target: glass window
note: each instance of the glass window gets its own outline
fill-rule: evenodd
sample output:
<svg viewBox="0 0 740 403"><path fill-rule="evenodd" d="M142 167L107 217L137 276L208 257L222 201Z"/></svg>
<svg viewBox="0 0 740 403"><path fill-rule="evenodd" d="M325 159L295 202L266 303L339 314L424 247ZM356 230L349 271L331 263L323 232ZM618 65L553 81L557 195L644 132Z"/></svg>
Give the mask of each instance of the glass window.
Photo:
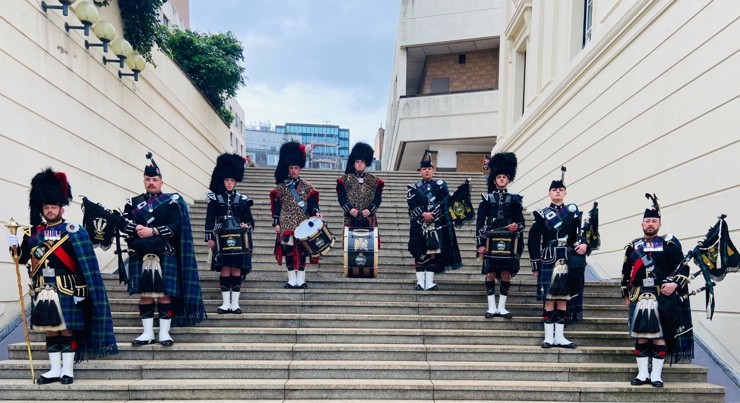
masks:
<svg viewBox="0 0 740 403"><path fill-rule="evenodd" d="M584 13L583 36L583 47L590 42L592 33L593 13L593 0L584 0Z"/></svg>

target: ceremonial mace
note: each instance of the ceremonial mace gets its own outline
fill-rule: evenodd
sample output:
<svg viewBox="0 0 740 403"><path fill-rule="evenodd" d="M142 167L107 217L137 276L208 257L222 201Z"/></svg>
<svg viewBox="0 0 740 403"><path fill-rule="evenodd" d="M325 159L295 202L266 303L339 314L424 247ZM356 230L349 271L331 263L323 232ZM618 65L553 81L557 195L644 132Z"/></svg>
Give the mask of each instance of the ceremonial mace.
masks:
<svg viewBox="0 0 740 403"><path fill-rule="evenodd" d="M35 383L35 378L29 333L26 315L24 297L19 266L19 261L20 257L18 253L18 246L16 245L11 246L13 260L15 264L19 296L19 300L21 309L21 315L23 323L23 328L25 335L25 341L27 349L29 362L31 371L32 383ZM11 235L16 236L18 228L22 227L11 217L9 222L6 225Z"/></svg>

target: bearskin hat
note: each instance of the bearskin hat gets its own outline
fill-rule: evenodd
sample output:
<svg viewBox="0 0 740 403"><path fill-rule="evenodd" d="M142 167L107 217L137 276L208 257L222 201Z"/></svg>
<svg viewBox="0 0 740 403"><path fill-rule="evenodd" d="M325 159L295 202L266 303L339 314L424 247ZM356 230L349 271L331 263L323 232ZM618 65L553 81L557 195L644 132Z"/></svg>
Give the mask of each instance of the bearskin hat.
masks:
<svg viewBox="0 0 740 403"><path fill-rule="evenodd" d="M68 206L72 198L71 187L64 172L55 172L50 168L46 168L37 174L32 178L29 196L30 224L34 227L42 223L43 204L49 204L63 206Z"/></svg>
<svg viewBox="0 0 740 403"><path fill-rule="evenodd" d="M658 199L656 195L647 193L646 192L645 197L652 202L652 206L645 209L644 213L643 218L661 218L660 207L658 203Z"/></svg>
<svg viewBox="0 0 740 403"><path fill-rule="evenodd" d="M505 153L497 153L493 155L489 161L489 168L490 170L487 181L488 185L488 192L494 191L496 187L495 182L496 175L504 174L508 177L510 182L514 181L517 169L517 158L515 154L510 152Z"/></svg>
<svg viewBox="0 0 740 403"><path fill-rule="evenodd" d="M374 151L372 147L368 144L363 142L357 142L353 147L349 155L346 168L345 170L345 174L354 173L354 164L356 160L361 160L365 161L366 166L370 166L374 159Z"/></svg>
<svg viewBox="0 0 740 403"><path fill-rule="evenodd" d="M153 158L153 154L150 152L146 153L146 157L150 162L149 164L145 166L144 171L144 176L154 177L157 176L162 176L159 168Z"/></svg>
<svg viewBox="0 0 740 403"><path fill-rule="evenodd" d="M289 141L282 145L279 152L279 158L275 173L276 184L282 183L284 181L289 177L288 167L294 165L304 168L306 163L306 155L305 146L295 141Z"/></svg>
<svg viewBox="0 0 740 403"><path fill-rule="evenodd" d="M231 178L238 182L242 182L244 175L244 171L245 159L237 154L224 153L217 158L216 165L213 170L209 187L211 191L217 194L224 193L226 190L223 181L227 178Z"/></svg>
<svg viewBox="0 0 740 403"><path fill-rule="evenodd" d="M424 154L420 162L420 167L416 170L419 171L423 168L433 167L432 160L432 156L430 151L428 150L424 150Z"/></svg>
<svg viewBox="0 0 740 403"><path fill-rule="evenodd" d="M566 186L564 182L564 176L566 171L566 167L562 165L561 170L561 176L560 180L554 180L552 181L548 190L561 188L566 189Z"/></svg>

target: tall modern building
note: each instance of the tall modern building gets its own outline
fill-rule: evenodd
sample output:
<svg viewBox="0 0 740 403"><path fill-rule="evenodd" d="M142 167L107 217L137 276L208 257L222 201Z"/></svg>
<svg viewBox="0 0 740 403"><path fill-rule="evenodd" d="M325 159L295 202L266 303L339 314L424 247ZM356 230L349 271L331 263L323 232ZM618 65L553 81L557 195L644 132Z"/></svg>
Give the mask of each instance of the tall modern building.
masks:
<svg viewBox="0 0 740 403"><path fill-rule="evenodd" d="M297 135L301 137L301 143L305 144L307 148L307 168L344 170L349 154L350 131L335 125L323 124L287 123L284 125L277 125L274 130L279 134Z"/></svg>
<svg viewBox="0 0 740 403"><path fill-rule="evenodd" d="M551 180L560 176L560 166L567 166L567 200L587 211L594 202L599 202L602 247L588 258L591 272L604 279L620 278L624 244L642 235L639 222L648 203L643 194L657 193L662 209L662 232L677 235L686 249L693 247L721 213L729 214L730 235L740 240L740 216L735 217L740 196L740 170L734 169L740 149L740 122L740 44L740 1L602 0L547 1L543 0L480 0L460 2L402 0L383 156L385 169L402 170L414 169L423 147L437 152L438 167L461 170L461 159L450 158L470 151L464 139L477 137L494 146L493 151L515 151L520 167L512 189L523 194L526 208L531 211L548 205L547 188ZM695 335L736 374L740 373L740 348L732 337L740 332L740 304L735 303L733 292L740 287L740 275L730 275L714 289L719 309L711 322L705 319L703 298L693 301ZM455 74L451 65L469 63L471 50L459 51L460 44L475 45L478 52L496 52L495 86L489 89L473 87L456 93L452 82L474 73ZM433 67L446 57L448 72L438 75ZM691 288L701 288L703 280L695 279ZM490 62L476 68L481 74Z"/></svg>
<svg viewBox="0 0 740 403"><path fill-rule="evenodd" d="M503 28L501 0L443 1L422 1L402 0L400 18L391 80L387 119L382 152L382 167L389 170L413 170L417 168L424 151L431 150L438 169L468 171L481 166L482 156L490 151L500 133L499 57L500 38Z"/></svg>

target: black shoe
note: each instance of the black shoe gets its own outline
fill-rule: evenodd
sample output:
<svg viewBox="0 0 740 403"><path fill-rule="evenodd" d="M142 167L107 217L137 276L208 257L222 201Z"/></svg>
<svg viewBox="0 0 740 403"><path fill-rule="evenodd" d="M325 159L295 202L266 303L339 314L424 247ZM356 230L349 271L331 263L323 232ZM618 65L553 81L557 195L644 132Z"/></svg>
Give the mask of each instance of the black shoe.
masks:
<svg viewBox="0 0 740 403"><path fill-rule="evenodd" d="M303 289L307 289L307 283L304 282L303 284L299 285L298 285L294 288Z"/></svg>
<svg viewBox="0 0 740 403"><path fill-rule="evenodd" d="M170 339L168 340L164 340L159 342L159 344L165 347L169 347L173 345L174 344L174 340Z"/></svg>
<svg viewBox="0 0 740 403"><path fill-rule="evenodd" d="M489 312L486 312L484 316L486 319L490 319L496 316L497 316L497 314Z"/></svg>
<svg viewBox="0 0 740 403"><path fill-rule="evenodd" d="M65 375L61 377L61 384L66 385L72 384L74 382L74 378L70 376L66 375Z"/></svg>
<svg viewBox="0 0 740 403"><path fill-rule="evenodd" d="M542 348L548 349L552 347L553 345L551 343L547 342L543 342L541 345Z"/></svg>
<svg viewBox="0 0 740 403"><path fill-rule="evenodd" d="M645 380L640 380L640 379L636 377L632 379L630 383L633 386L638 386L651 383L650 378L646 378Z"/></svg>
<svg viewBox="0 0 740 403"><path fill-rule="evenodd" d="M434 291L438 290L438 285L436 284L430 288L427 289L427 291Z"/></svg>
<svg viewBox="0 0 740 403"><path fill-rule="evenodd" d="M242 310L239 308L238 308L235 310L230 311L230 313L235 314L242 314Z"/></svg>
<svg viewBox="0 0 740 403"><path fill-rule="evenodd" d="M665 384L661 381L655 381L651 382L652 386L658 388L662 388L664 385Z"/></svg>
<svg viewBox="0 0 740 403"><path fill-rule="evenodd" d="M418 291L423 291L424 289L421 285L417 284L416 283L415 290Z"/></svg>
<svg viewBox="0 0 740 403"><path fill-rule="evenodd" d="M285 289L291 289L296 288L295 286L291 285L292 284L286 282L284 286Z"/></svg>
<svg viewBox="0 0 740 403"><path fill-rule="evenodd" d="M577 347L576 344L571 342L572 343L566 344L557 344L554 346L558 347L570 349L574 349Z"/></svg>
<svg viewBox="0 0 740 403"><path fill-rule="evenodd" d="M136 339L132 341L131 345L137 347L137 346L141 346L153 344L155 343L155 339L145 340L136 340Z"/></svg>
<svg viewBox="0 0 740 403"><path fill-rule="evenodd" d="M506 319L511 319L513 317L511 313L509 312L505 314L499 314L498 316L502 317Z"/></svg>
<svg viewBox="0 0 740 403"><path fill-rule="evenodd" d="M230 309L228 310L223 309L219 307L217 310L217 313L220 314L228 314L233 312Z"/></svg>
<svg viewBox="0 0 740 403"><path fill-rule="evenodd" d="M42 385L47 384L58 382L60 382L61 378L59 377L47 378L42 375L37 379L36 384Z"/></svg>

